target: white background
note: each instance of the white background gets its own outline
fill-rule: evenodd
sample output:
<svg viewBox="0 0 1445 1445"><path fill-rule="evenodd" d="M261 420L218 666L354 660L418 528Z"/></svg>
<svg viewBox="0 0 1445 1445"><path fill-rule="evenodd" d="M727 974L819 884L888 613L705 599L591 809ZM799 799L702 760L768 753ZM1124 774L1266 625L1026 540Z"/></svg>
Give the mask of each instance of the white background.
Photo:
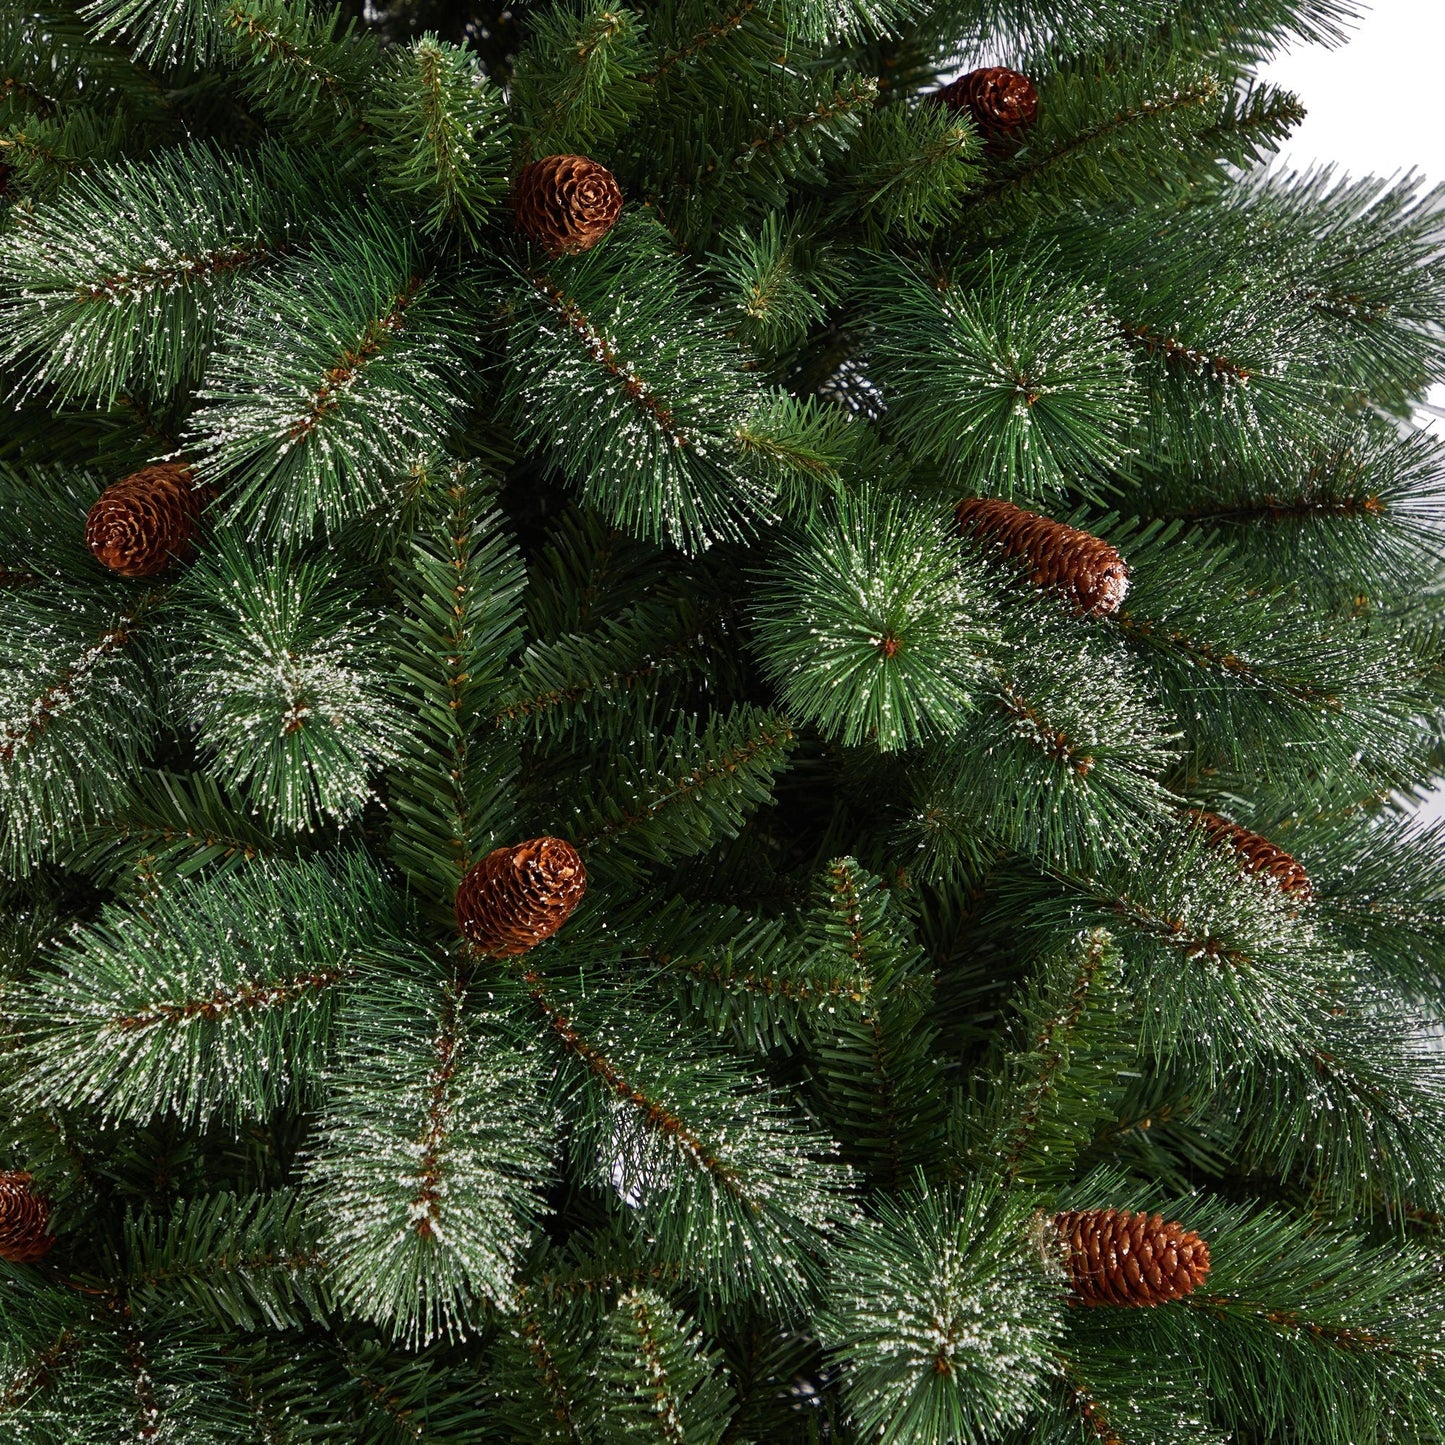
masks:
<svg viewBox="0 0 1445 1445"><path fill-rule="evenodd" d="M1298 164L1334 160L1355 175L1421 169L1433 181L1445 180L1445 82L1442 78L1442 49L1445 45L1445 8L1436 0L1375 0L1352 27L1349 41L1341 47L1301 46L1269 63L1261 77L1297 93L1310 114L1281 152Z"/></svg>

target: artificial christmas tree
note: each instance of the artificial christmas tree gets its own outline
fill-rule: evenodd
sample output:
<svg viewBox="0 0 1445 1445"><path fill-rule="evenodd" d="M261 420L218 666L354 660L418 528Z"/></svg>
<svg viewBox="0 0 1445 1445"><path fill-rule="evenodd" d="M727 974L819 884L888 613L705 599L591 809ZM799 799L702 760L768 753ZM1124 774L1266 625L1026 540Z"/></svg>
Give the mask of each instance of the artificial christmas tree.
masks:
<svg viewBox="0 0 1445 1445"><path fill-rule="evenodd" d="M1344 1445L1436 1441L1445 1411L1445 838L1410 811L1445 766L1441 449L1408 419L1445 370L1445 195L1397 183L1265 171L1301 104L1253 77L1276 48L1344 36L1346 0L771 0L435 4L430 0L0 0L0 1204L0 1432L20 1442L839 1442L921 1445Z"/></svg>

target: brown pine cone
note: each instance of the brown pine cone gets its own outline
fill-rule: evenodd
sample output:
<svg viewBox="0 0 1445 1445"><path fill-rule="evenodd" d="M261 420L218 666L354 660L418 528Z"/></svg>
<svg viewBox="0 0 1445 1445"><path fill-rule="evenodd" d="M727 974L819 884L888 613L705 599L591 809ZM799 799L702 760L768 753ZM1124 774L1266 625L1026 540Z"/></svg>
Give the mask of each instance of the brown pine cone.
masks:
<svg viewBox="0 0 1445 1445"><path fill-rule="evenodd" d="M1030 77L1002 66L991 66L974 70L934 92L930 99L956 112L967 111L983 140L996 144L1016 138L1036 121L1038 109L1038 91Z"/></svg>
<svg viewBox="0 0 1445 1445"><path fill-rule="evenodd" d="M101 563L119 575L132 578L150 577L164 571L173 559L184 561L190 556L207 495L193 486L190 469L176 462L151 465L112 484L104 490L88 512L85 537L88 546Z"/></svg>
<svg viewBox="0 0 1445 1445"><path fill-rule="evenodd" d="M48 1231L50 1212L49 1201L31 1189L31 1174L21 1171L0 1172L0 1258L13 1263L28 1263L37 1260L49 1251L55 1241Z"/></svg>
<svg viewBox="0 0 1445 1445"><path fill-rule="evenodd" d="M1185 1232L1177 1222L1164 1222L1162 1215L1111 1209L1061 1212L1054 1216L1054 1225L1065 1249L1065 1265L1076 1301L1080 1304L1149 1307L1187 1296L1206 1278L1210 1267L1208 1244L1193 1231Z"/></svg>
<svg viewBox="0 0 1445 1445"><path fill-rule="evenodd" d="M467 939L495 958L520 955L556 933L566 922L586 891L586 873L582 860L569 842L553 837L542 837L494 850L467 872L458 890L454 906L458 927Z"/></svg>
<svg viewBox="0 0 1445 1445"><path fill-rule="evenodd" d="M1007 557L1023 556L1031 566L1033 584L1062 592L1082 615L1098 617L1115 613L1128 593L1129 569L1112 545L1091 534L1028 511L1009 502L990 498L970 498L958 504L955 515L961 532L997 545Z"/></svg>
<svg viewBox="0 0 1445 1445"><path fill-rule="evenodd" d="M1275 880L1281 892L1303 901L1309 900L1312 889L1306 870L1294 857L1271 841L1214 813L1203 810L1191 810L1189 816L1204 829L1211 845L1230 848L1237 854L1245 871L1251 874L1262 874Z"/></svg>
<svg viewBox="0 0 1445 1445"><path fill-rule="evenodd" d="M622 192L609 170L588 158L575 155L555 155L525 165L515 179L512 195L515 222L519 230L553 257L584 252L602 240L618 219L623 203Z"/></svg>

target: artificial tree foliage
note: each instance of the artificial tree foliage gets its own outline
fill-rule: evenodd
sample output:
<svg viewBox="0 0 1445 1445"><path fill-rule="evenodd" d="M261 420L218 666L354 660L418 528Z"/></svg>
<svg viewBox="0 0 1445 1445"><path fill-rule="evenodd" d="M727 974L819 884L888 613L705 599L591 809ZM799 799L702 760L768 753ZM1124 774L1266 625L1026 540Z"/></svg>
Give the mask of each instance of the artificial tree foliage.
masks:
<svg viewBox="0 0 1445 1445"><path fill-rule="evenodd" d="M1257 73L1282 45L1345 40L1352 0L531 0L524 6L301 0L0 0L0 1434L24 1442L796 1445L1345 1445L1440 1442L1445 1388L1445 836L1413 811L1445 766L1445 492L1440 444L1410 421L1445 369L1445 193L1394 181L1267 168L1304 108ZM1153 1307L1085 1306L1054 1219L1157 1212L1134 1238L1205 1240L1189 1290ZM158 464L206 509L189 551L147 577L107 570L86 521L106 487ZM503 950L457 920L493 851L547 837L578 861L565 911ZM557 174L614 177L623 205L569 243L563 207L529 242L510 204L522 168L563 155ZM1037 116L1002 129L935 93L959 74L1000 61L1036 86ZM1103 593L1072 585L1087 557L1123 567Z"/></svg>

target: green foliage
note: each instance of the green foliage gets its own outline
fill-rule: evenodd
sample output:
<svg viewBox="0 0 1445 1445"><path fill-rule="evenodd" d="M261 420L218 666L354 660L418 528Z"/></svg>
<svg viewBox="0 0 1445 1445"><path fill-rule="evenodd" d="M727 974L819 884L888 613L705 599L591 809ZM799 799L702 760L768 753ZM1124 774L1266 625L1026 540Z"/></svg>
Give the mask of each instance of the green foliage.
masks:
<svg viewBox="0 0 1445 1445"><path fill-rule="evenodd" d="M1265 1436L1282 1432L1311 1445L1345 1445L1382 1412L1402 1422L1429 1420L1438 1409L1439 1274L1428 1252L1395 1239L1381 1246L1280 1211L1195 1198L1165 1207L1167 1217L1181 1218L1212 1240L1207 1300L1164 1306L1144 1329L1139 1311L1092 1311L1071 1313L1067 1352L1079 1361L1105 1398L1138 1371L1184 1372L1199 1381L1201 1392L1194 1405L1220 1430L1250 1419ZM1406 1424L1405 1439L1429 1439Z"/></svg>
<svg viewBox="0 0 1445 1445"><path fill-rule="evenodd" d="M1206 532L1181 537L1178 527L1130 537L1105 528L1130 561L1131 591L1114 625L1152 672L1160 698L1184 722L1195 772L1213 766L1243 775L1258 771L1287 776L1293 751L1308 750L1300 766L1316 770L1325 756L1337 778L1359 768L1368 785L1386 781L1417 741L1415 681L1391 635L1367 618L1305 609L1291 586L1261 587L1231 556L1227 544Z"/></svg>
<svg viewBox="0 0 1445 1445"><path fill-rule="evenodd" d="M505 794L518 764L510 747L489 729L490 708L520 638L517 602L525 578L483 474L473 467L457 465L424 473L409 548L397 561L397 590L401 608L393 646L406 694L397 728L398 763L387 778L391 853L418 892L448 907L464 872L496 843L510 817Z"/></svg>
<svg viewBox="0 0 1445 1445"><path fill-rule="evenodd" d="M18 472L0 468L0 537L4 538L6 560L0 578L6 604L0 611L0 860L0 870L12 875L29 872L38 856L52 855L100 812L119 806L155 732L155 695L136 653L159 598L155 592L102 582L75 537L97 488L90 478L63 470ZM64 543L32 535L31 508L42 499L69 522L72 534Z"/></svg>
<svg viewBox="0 0 1445 1445"><path fill-rule="evenodd" d="M196 380L213 340L217 317L244 276L269 266L295 243L295 208L308 182L294 162L277 150L267 151L251 164L200 143L162 153L146 164L123 160L73 179L52 202L39 208L24 230L0 234L0 313L5 323L0 362L19 369L30 387L45 385L59 396L109 402L133 387L159 395Z"/></svg>
<svg viewBox="0 0 1445 1445"><path fill-rule="evenodd" d="M661 1438L680 1445L718 1445L731 1416L731 1395L718 1372L718 1359L707 1355L701 1335L655 1291L639 1290L623 1296L604 1325L599 1343L597 1369L602 1400L601 1419L606 1438L620 1442L649 1442Z"/></svg>
<svg viewBox="0 0 1445 1445"><path fill-rule="evenodd" d="M360 95L377 62L374 38L345 19L340 10L320 11L308 0L223 0L217 22L224 27L226 52L236 67L245 97L267 118L281 123L300 138L321 138L333 134L338 126L355 125Z"/></svg>
<svg viewBox="0 0 1445 1445"><path fill-rule="evenodd" d="M992 1191L976 1185L953 1196L918 1186L898 1203L880 1202L875 1217L857 1225L842 1243L827 1314L820 1320L821 1338L846 1369L845 1399L860 1432L887 1442L905 1441L928 1445L982 1441L998 1426L1019 1422L1040 1399L1061 1325L1060 1284L1049 1278L1031 1234L1025 1201L991 1198Z"/></svg>
<svg viewBox="0 0 1445 1445"><path fill-rule="evenodd" d="M370 865L351 855L334 868L319 863L259 864L233 879L182 882L148 900L142 910L115 905L53 955L53 970L37 974L12 1002L22 1039L29 1102L63 1109L84 1101L104 1119L139 1121L167 1113L192 1121L263 1116L296 1092L305 1098L315 1087L326 1058L334 999L369 966L398 952L386 932L398 913L394 899Z"/></svg>
<svg viewBox="0 0 1445 1445"><path fill-rule="evenodd" d="M690 569L679 579L665 553L607 524L596 512L569 506L562 508L535 554L528 571L526 602L528 631L541 643L554 641L567 634L593 632L644 599L686 591L691 577Z"/></svg>
<svg viewBox="0 0 1445 1445"><path fill-rule="evenodd" d="M214 0L178 0L173 4L155 6L146 0L91 0L79 9L96 34L124 43L138 61L166 68L208 64L219 56L222 34Z"/></svg>
<svg viewBox="0 0 1445 1445"><path fill-rule="evenodd" d="M1187 467L1166 456L1131 487L1131 506L1149 519L1176 520L1225 533L1240 564L1260 583L1287 576L1318 605L1340 611L1362 597L1393 605L1415 598L1432 576L1442 525L1440 444L1423 430L1401 437L1395 427L1363 422L1325 440L1323 445L1277 459L1192 459Z"/></svg>
<svg viewBox="0 0 1445 1445"><path fill-rule="evenodd" d="M1056 1187L1069 1181L1080 1155L1103 1124L1114 1119L1124 1097L1124 1077L1133 1072L1139 1029L1134 1006L1123 986L1119 954L1108 932L1094 928L1042 960L1017 1003L1018 1023L990 1090L987 1109L967 1120L978 1132L967 1141L969 1162L982 1173L996 1168L1005 1181Z"/></svg>
<svg viewBox="0 0 1445 1445"><path fill-rule="evenodd" d="M50 1385L52 1368L58 1388L42 1389L18 1401L8 1424L19 1440L54 1445L66 1440L101 1438L120 1423L137 1434L150 1431L153 1439L180 1435L204 1445L232 1445L248 1437L246 1415L232 1388L221 1343L215 1333L198 1331L184 1315L139 1324L127 1316L123 1298L106 1293L66 1337L57 1335L51 1349L63 1347L60 1357L39 1357L43 1385ZM35 1378L35 1364L22 1380Z"/></svg>
<svg viewBox="0 0 1445 1445"><path fill-rule="evenodd" d="M1264 170L1303 108L1258 76L1283 44L1343 38L1352 0L565 0L517 9L497 0L38 0L0 12L0 734L0 1165L50 1200L51 1251L0 1269L0 1435L30 1445L130 1438L200 1445L916 1442L920 1445L1438 1445L1445 1401L1440 1219L1445 1218L1445 881L1440 828L1414 817L1445 759L1440 443L1405 429L1445 377L1442 194L1416 182ZM1050 1216L1106 1206L1160 1210L1208 1240L1213 1268L1193 1292L1158 1309L1070 1309ZM86 545L87 512L105 485L160 459L191 467L207 503L191 552L148 580L108 573ZM967 496L1011 497L1116 548L1132 583L1117 612L1083 616L1056 586L1086 548L1012 559L948 521ZM613 173L624 210L586 252L551 257L518 232L506 198L522 166L548 154L588 155ZM504 958L458 933L458 887L484 855L547 834L580 850L588 889L560 928L542 879L521 870L474 915L524 913L540 942ZM997 59L1038 83L1037 121L1004 138L931 99L941 82ZM1309 874L1309 893L1247 867L1275 846ZM1260 834L1235 845L1188 820L1204 808Z"/></svg>
<svg viewBox="0 0 1445 1445"><path fill-rule="evenodd" d="M488 1424L506 1440L539 1442L543 1445L573 1445L594 1437L601 1404L589 1372L594 1361L597 1303L590 1295L523 1285L518 1291L518 1308L505 1317L492 1347L488 1376L493 1392Z"/></svg>
<svg viewBox="0 0 1445 1445"><path fill-rule="evenodd" d="M334 570L323 558L297 562L284 557L278 566L262 568L233 535L219 540L209 559L191 571L186 581L188 656L175 677L178 698L203 747L211 751L222 784L243 791L275 830L308 829L327 819L344 821L355 815L372 795L372 774L400 757L401 714L375 673L383 653L379 616L366 616L356 595L334 585Z"/></svg>
<svg viewBox="0 0 1445 1445"><path fill-rule="evenodd" d="M54 846L53 825L62 838L95 812L115 806L126 794L127 782L155 727L153 700L132 654L132 640L148 609L147 598L124 599L103 596L57 599L30 594L21 605L6 608L0 630L5 635L6 663L0 670L0 713L5 719L0 738L0 816L4 822L0 861L9 871L24 872L28 857Z"/></svg>
<svg viewBox="0 0 1445 1445"><path fill-rule="evenodd" d="M1200 1219L1223 1250L1223 1266L1212 1277L1212 1293L1223 1297L1212 1311L1190 1311L1196 1328L1212 1336L1210 1390L1221 1418L1244 1406L1267 1429L1287 1425L1303 1441L1334 1445L1356 1434L1382 1409L1399 1418L1424 1421L1441 1409L1436 1367L1443 1344L1439 1326L1439 1268L1427 1253L1398 1242L1372 1247L1359 1238L1339 1237L1273 1211L1260 1217L1218 1207Z"/></svg>
<svg viewBox="0 0 1445 1445"><path fill-rule="evenodd" d="M641 222L626 225L586 256L523 271L511 302L513 312L508 387L521 440L538 447L584 500L628 532L694 550L724 538L741 536L773 511L778 485L771 468L755 459L758 446L769 442L784 474L798 466L788 454L800 438L767 424L778 419L768 391L743 373L741 356L701 307L678 262L664 250L656 230Z"/></svg>
<svg viewBox="0 0 1445 1445"><path fill-rule="evenodd" d="M852 151L857 168L852 182L853 196L875 242L893 231L908 239L920 239L957 220L965 208L967 190L978 180L978 138L969 125L945 106L924 104L916 107L892 106L879 109L869 117Z"/></svg>
<svg viewBox="0 0 1445 1445"><path fill-rule="evenodd" d="M206 774L183 774L141 769L133 773L125 796L88 823L65 860L69 867L89 873L119 890L128 885L148 891L160 880L187 877L202 869L216 875L232 872L257 858L284 855L288 848L273 833Z"/></svg>
<svg viewBox="0 0 1445 1445"><path fill-rule="evenodd" d="M721 114L712 118L718 137L707 150L721 161L703 167L696 181L700 194L715 206L750 201L771 206L785 205L790 188L800 183L819 187L826 181L828 165L848 153L877 100L877 80L857 73L825 71L819 74L729 95Z"/></svg>
<svg viewBox="0 0 1445 1445"><path fill-rule="evenodd" d="M1217 220L1250 250L1259 238L1265 248L1253 258L1281 290L1292 290L1303 311L1301 323L1333 382L1383 408L1404 416L1421 384L1445 375L1445 356L1435 323L1442 297L1439 269L1442 243L1435 217L1443 195L1439 188L1424 190L1412 175L1393 181L1371 178L1352 182L1327 166L1305 176L1283 175L1237 191Z"/></svg>
<svg viewBox="0 0 1445 1445"><path fill-rule="evenodd" d="M126 1224L126 1277L130 1307L143 1316L184 1306L218 1326L254 1330L299 1330L334 1307L326 1272L329 1264L319 1236L310 1226L293 1191L282 1191L256 1201L221 1192L179 1204L166 1218L151 1212L130 1217Z"/></svg>
<svg viewBox="0 0 1445 1445"><path fill-rule="evenodd" d="M1000 165L995 176L974 191L963 225L1001 236L1027 217L1064 216L1082 203L1095 207L1182 201L1195 189L1224 182L1230 167L1246 167L1268 156L1304 117L1297 98L1269 87L1244 88L1233 58L1200 44L1187 7L1180 7L1171 24L1137 42L1104 46L1067 59L1039 79L1039 116L1024 148Z"/></svg>
<svg viewBox="0 0 1445 1445"><path fill-rule="evenodd" d="M719 249L711 255L711 265L735 317L734 336L762 350L783 350L801 341L811 327L824 320L828 306L839 301L843 269L827 247L810 246L806 229L800 220L786 221L780 212L770 212L756 229L728 231L720 240Z"/></svg>
<svg viewBox="0 0 1445 1445"><path fill-rule="evenodd" d="M643 738L608 779L604 789L584 797L569 789L575 827L569 829L582 845L617 870L629 870L646 861L662 862L706 853L720 839L734 837L752 811L771 801L774 776L784 768L796 736L783 717L741 704L725 714L704 721L683 715L669 735Z"/></svg>
<svg viewBox="0 0 1445 1445"><path fill-rule="evenodd" d="M347 1050L338 1062L307 1180L314 1229L324 1236L338 1298L349 1310L414 1343L463 1330L480 1301L507 1309L514 1272L540 1204L535 1195L550 1173L550 1120L536 1106L533 1067L500 1039L462 987L421 975L362 990L350 1005L345 1023Z"/></svg>
<svg viewBox="0 0 1445 1445"><path fill-rule="evenodd" d="M427 273L411 234L376 217L350 219L319 254L291 261L255 286L253 308L238 318L206 376L202 406L192 417L189 437L206 476L226 480L226 515L266 527L282 539L309 536L318 515L331 528L382 504L394 504L411 468L420 463L458 415L470 341L456 322L453 298Z"/></svg>
<svg viewBox="0 0 1445 1445"><path fill-rule="evenodd" d="M515 107L534 156L594 151L624 129L649 92L644 73L653 56L645 38L646 22L636 10L604 0L562 0L534 17L528 40L517 57L514 74Z"/></svg>
<svg viewBox="0 0 1445 1445"><path fill-rule="evenodd" d="M716 608L699 607L685 601L642 603L592 631L564 635L551 642L527 647L499 698L494 721L506 730L551 739L583 731L589 736L626 732L635 719L633 703L655 710L659 697L671 699L680 685L710 662L707 644L718 640L719 620Z"/></svg>
<svg viewBox="0 0 1445 1445"><path fill-rule="evenodd" d="M106 115L69 107L60 116L31 116L0 133L0 162L10 168L5 189L7 197L24 197L28 203L49 202L61 191L71 175L80 168L118 159L124 139L126 115L120 109Z"/></svg>
<svg viewBox="0 0 1445 1445"><path fill-rule="evenodd" d="M825 4L818 0L779 0L770 16L785 33L794 32L805 40L816 43L856 42L869 37L893 34L922 10L921 0L883 0L876 4L863 0L845 0L836 4Z"/></svg>
<svg viewBox="0 0 1445 1445"><path fill-rule="evenodd" d="M1003 618L1005 648L988 693L948 745L931 747L914 777L898 837L927 877L957 878L962 867L989 857L1000 845L1046 865L1090 873L1110 858L1134 858L1152 846L1172 806L1159 778L1176 754L1166 715L1153 706L1142 670L1121 650L1078 637L1078 624L1060 619L1040 603L1022 603Z"/></svg>
<svg viewBox="0 0 1445 1445"><path fill-rule="evenodd" d="M468 241L476 241L483 223L505 193L508 141L505 104L472 55L427 35L406 50L389 53L368 99L365 119L374 137L373 150L387 188L405 198L423 214L429 231L454 226Z"/></svg>
<svg viewBox="0 0 1445 1445"><path fill-rule="evenodd" d="M765 670L789 713L850 746L869 740L885 751L956 732L972 705L972 695L986 671L980 652L992 639L989 601L975 579L961 572L936 520L926 508L861 497L839 500L834 514L783 545L771 572L774 580L757 605L757 646Z"/></svg>
<svg viewBox="0 0 1445 1445"><path fill-rule="evenodd" d="M1312 914L1266 878L1245 874L1225 851L1209 847L1202 830L1175 823L1170 836L1161 831L1152 850L1128 868L1077 880L1078 893L1089 902L1087 915L1114 928L1129 966L1125 979L1146 989L1150 1007L1141 1022L1144 1049L1194 1055L1201 1079L1245 1055L1308 1054L1311 1040L1318 1040L1330 1003L1346 996L1342 960L1319 935ZM1040 905L1040 918L1077 917L1066 896ZM1201 1012L1211 1020L1207 1032L1196 1027Z"/></svg>
<svg viewBox="0 0 1445 1445"><path fill-rule="evenodd" d="M1130 360L1120 335L1101 311L1099 294L1086 287L1070 288L1047 276L1046 261L1006 269L992 261L957 274L927 279L910 268L881 267L869 289L873 366L891 399L890 422L908 447L937 463L948 484L965 493L1038 499L1101 476L1124 455L1128 426L1140 409Z"/></svg>
<svg viewBox="0 0 1445 1445"><path fill-rule="evenodd" d="M901 1189L916 1166L931 1162L941 1133L944 1094L935 1017L936 981L906 921L878 878L863 870L853 858L835 859L816 881L796 946L812 970L851 977L852 989L806 1017L814 1098L819 1115L842 1142L846 1158L893 1191Z"/></svg>
<svg viewBox="0 0 1445 1445"><path fill-rule="evenodd" d="M1321 912L1344 943L1379 968L1390 970L1411 997L1438 997L1441 981L1436 973L1442 927L1445 923L1442 833L1439 824L1413 820L1403 821L1389 813L1361 819L1356 826L1311 849L1311 863L1316 878Z"/></svg>
<svg viewBox="0 0 1445 1445"><path fill-rule="evenodd" d="M593 1187L607 1192L611 1209L624 1209L649 1241L652 1258L683 1273L720 1306L755 1296L774 1309L796 1309L817 1280L816 1253L851 1212L851 1172L831 1158L833 1146L772 1096L771 1091L711 1051L682 1055L668 1049L668 1022L629 1003L626 993L563 994L533 977L528 984L553 1048L566 1065L559 1075L560 1103L572 1125L574 1157L586 1166Z"/></svg>
<svg viewBox="0 0 1445 1445"><path fill-rule="evenodd" d="M1142 450L1181 461L1217 453L1232 465L1264 463L1291 471L1301 446L1326 444L1339 431L1342 409L1406 411L1404 397L1440 370L1438 340L1421 320L1431 308L1438 241L1429 220L1436 202L1407 184L1358 183L1327 193L1329 172L1280 185L1260 179L1230 188L1202 209L1151 206L1108 213L1100 225L1061 227L1061 260L1080 275L1096 275L1101 244L1112 257L1105 284L1109 306L1139 358L1138 370L1151 398ZM1388 277L1398 271L1413 276L1396 298Z"/></svg>

